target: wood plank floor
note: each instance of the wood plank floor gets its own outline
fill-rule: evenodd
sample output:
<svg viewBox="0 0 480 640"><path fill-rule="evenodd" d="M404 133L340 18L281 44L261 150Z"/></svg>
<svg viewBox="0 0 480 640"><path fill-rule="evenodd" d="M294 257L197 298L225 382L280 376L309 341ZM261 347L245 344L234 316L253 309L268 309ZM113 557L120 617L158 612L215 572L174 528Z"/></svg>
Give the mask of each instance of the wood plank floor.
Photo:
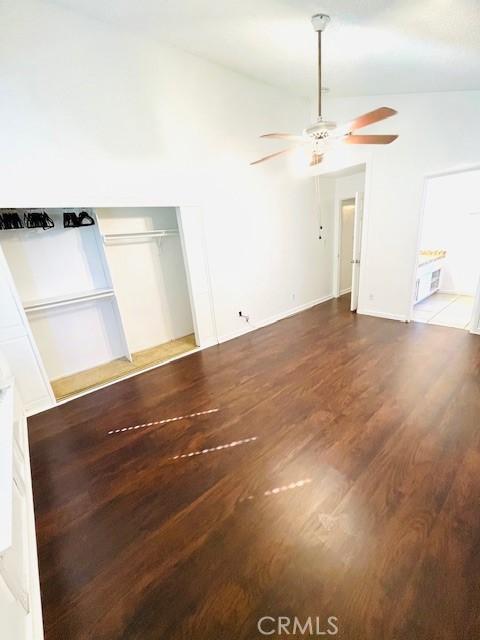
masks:
<svg viewBox="0 0 480 640"><path fill-rule="evenodd" d="M480 637L480 338L459 330L419 324L406 324L351 314L344 299L327 303L223 345L200 352L36 416L29 425L46 640L250 640L262 637L256 623L262 616L298 618L338 619L339 638L369 640L459 640ZM213 410L218 411L145 426L138 425ZM263 629L271 632L274 623L268 619Z"/></svg>

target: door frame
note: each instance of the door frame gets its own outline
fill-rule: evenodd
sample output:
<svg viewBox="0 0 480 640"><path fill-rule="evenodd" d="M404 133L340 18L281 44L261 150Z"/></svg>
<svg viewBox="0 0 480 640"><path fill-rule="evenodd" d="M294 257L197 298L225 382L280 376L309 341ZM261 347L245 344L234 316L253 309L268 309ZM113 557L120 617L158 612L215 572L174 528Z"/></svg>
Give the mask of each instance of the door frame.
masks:
<svg viewBox="0 0 480 640"><path fill-rule="evenodd" d="M372 152L353 163L350 158L347 162L335 160L330 166L329 163L315 165L311 175L316 179L330 178L334 179L356 173L363 173L363 187L361 191L363 195L363 216L361 236L359 275L359 304L357 312L361 314L371 314L364 309L365 305L362 301L362 270L366 263L366 257L368 253L368 240L369 208L372 178ZM332 297L338 297L339 282L338 275L338 255L340 202L347 199L354 199L357 192L353 191L340 198L334 193L331 206L332 216L332 249L331 258L332 262L331 285Z"/></svg>
<svg viewBox="0 0 480 640"><path fill-rule="evenodd" d="M476 291L472 313L470 326L469 331L471 334L480 335L480 277L479 279Z"/></svg>
<svg viewBox="0 0 480 640"><path fill-rule="evenodd" d="M421 240L425 215L427 192L429 180L445 176L480 170L480 162L475 164L461 165L435 172L424 174L420 212L418 217L416 233L415 252L413 260L413 267L411 277L411 292L409 302L409 307L406 314L406 322L413 322L413 311L415 303L416 277L419 264L419 254L421 246ZM480 278L479 278L472 311L470 333L480 335Z"/></svg>
<svg viewBox="0 0 480 640"><path fill-rule="evenodd" d="M347 204L351 204L355 206L355 193L354 195L346 198L338 199L335 203L335 224L336 232L335 237L334 254L333 277L333 296L337 298L347 293L351 292L351 287L345 291L340 291L341 263L342 239L342 208ZM351 232L354 233L354 228ZM352 266L352 273L353 271L353 264Z"/></svg>
<svg viewBox="0 0 480 640"><path fill-rule="evenodd" d="M203 212L199 206L180 206L175 207L184 262L195 336L198 347L205 348L218 344L219 340L215 311L209 255L206 238Z"/></svg>

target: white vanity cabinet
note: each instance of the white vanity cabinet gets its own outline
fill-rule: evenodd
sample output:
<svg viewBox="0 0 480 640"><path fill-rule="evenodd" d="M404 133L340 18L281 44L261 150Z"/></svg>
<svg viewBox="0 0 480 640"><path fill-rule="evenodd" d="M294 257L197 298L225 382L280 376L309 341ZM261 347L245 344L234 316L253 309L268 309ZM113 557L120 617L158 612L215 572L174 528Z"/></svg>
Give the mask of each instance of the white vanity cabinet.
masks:
<svg viewBox="0 0 480 640"><path fill-rule="evenodd" d="M26 417L14 379L4 360L0 356L0 639L5 640L42 640L43 634L33 502L31 480Z"/></svg>
<svg viewBox="0 0 480 640"><path fill-rule="evenodd" d="M442 269L444 262L443 258L436 258L438 259L429 260L419 264L417 271L415 294L415 303L418 303L439 290L441 281Z"/></svg>

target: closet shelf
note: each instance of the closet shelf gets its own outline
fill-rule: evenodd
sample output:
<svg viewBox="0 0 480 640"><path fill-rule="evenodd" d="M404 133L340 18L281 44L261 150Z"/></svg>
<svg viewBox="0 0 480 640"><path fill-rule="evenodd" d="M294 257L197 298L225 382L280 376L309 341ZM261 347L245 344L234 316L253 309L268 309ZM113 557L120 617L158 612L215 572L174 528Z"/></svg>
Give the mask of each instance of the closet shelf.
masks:
<svg viewBox="0 0 480 640"><path fill-rule="evenodd" d="M42 310L64 306L105 298L112 297L115 295L113 289L100 289L98 290L75 294L28 302L23 303L25 312L29 313Z"/></svg>
<svg viewBox="0 0 480 640"><path fill-rule="evenodd" d="M139 232L125 233L112 233L103 235L103 240L106 245L117 240L131 240L147 238L174 236L178 235L178 229L162 229L160 230L155 230Z"/></svg>

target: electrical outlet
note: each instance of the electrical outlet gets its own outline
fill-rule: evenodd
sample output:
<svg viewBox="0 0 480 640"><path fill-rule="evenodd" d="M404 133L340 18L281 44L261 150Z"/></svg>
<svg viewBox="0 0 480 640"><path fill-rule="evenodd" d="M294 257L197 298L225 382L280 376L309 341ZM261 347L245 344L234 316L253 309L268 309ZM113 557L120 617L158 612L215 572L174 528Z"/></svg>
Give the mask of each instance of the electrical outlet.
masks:
<svg viewBox="0 0 480 640"><path fill-rule="evenodd" d="M296 294L294 293L292 293L291 296L292 301L295 301L296 297Z"/></svg>
<svg viewBox="0 0 480 640"><path fill-rule="evenodd" d="M374 295L375 294L371 293L369 295L369 300L372 301L374 300Z"/></svg>

